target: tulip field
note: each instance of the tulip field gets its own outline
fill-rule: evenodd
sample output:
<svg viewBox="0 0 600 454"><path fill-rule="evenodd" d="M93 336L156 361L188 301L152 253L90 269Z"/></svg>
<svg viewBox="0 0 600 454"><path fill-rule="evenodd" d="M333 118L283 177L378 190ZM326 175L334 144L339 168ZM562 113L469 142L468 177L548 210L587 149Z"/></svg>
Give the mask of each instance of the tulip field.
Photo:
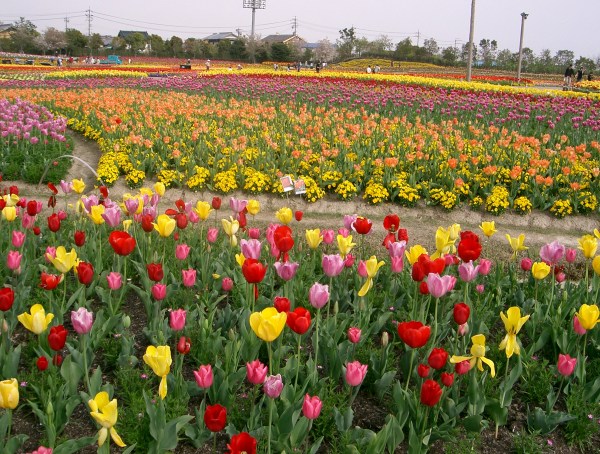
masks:
<svg viewBox="0 0 600 454"><path fill-rule="evenodd" d="M598 95L555 92L430 77L344 73L281 73L251 68L155 76L155 69L122 75L82 69L75 76L49 77L12 72L0 85L0 342L0 453L314 453L535 452L595 452L600 442L599 229L587 232L571 245L549 237L540 248L528 244L528 231L514 236L496 225L497 215L542 210L559 217L577 214L597 216L600 110ZM427 204L450 210L462 205L484 212L487 219L471 231L456 224L423 225L431 241L419 245L402 225L402 209ZM64 156L75 152L69 135L77 133L97 142L101 151L95 186L67 177ZM294 209L288 194L295 191L307 201L362 199L365 212L335 216ZM385 201L396 209L376 221L368 209ZM35 196L21 190L20 181L37 182L44 177ZM271 193L278 209L268 213L258 198ZM130 191L120 196L112 187L123 178Z"/></svg>

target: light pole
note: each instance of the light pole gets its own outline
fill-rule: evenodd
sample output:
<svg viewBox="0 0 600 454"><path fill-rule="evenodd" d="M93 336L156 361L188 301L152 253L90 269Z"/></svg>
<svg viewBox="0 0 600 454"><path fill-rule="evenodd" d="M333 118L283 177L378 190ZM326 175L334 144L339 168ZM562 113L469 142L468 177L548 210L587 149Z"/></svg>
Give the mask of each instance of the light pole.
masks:
<svg viewBox="0 0 600 454"><path fill-rule="evenodd" d="M522 56L523 47L524 33L524 28L525 20L527 19L528 15L528 14L523 12L521 15L522 19L521 24L520 41L519 48L518 65L517 72L517 80L519 83L521 78Z"/></svg>
<svg viewBox="0 0 600 454"><path fill-rule="evenodd" d="M255 15L256 9L265 9L266 5L266 0L243 0L243 7L246 8L252 9L252 21L250 43L250 47L252 63L255 63Z"/></svg>
<svg viewBox="0 0 600 454"><path fill-rule="evenodd" d="M466 81L469 82L471 81L472 66L473 52L474 29L475 21L475 10L476 0L472 0L471 8L470 27L469 39L468 48L468 57L467 68Z"/></svg>

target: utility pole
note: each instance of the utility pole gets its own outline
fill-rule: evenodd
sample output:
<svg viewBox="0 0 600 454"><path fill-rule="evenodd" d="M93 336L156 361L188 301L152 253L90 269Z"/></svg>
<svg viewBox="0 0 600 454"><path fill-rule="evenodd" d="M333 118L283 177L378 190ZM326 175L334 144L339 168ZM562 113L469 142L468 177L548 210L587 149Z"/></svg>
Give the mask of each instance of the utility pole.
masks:
<svg viewBox="0 0 600 454"><path fill-rule="evenodd" d="M473 48L474 33L475 17L475 12L476 0L472 0L471 8L470 27L469 39L468 50L468 55L467 68L466 81L469 82L471 81L472 70Z"/></svg>
<svg viewBox="0 0 600 454"><path fill-rule="evenodd" d="M419 47L420 39L420 31L417 31L417 47Z"/></svg>
<svg viewBox="0 0 600 454"><path fill-rule="evenodd" d="M64 18L65 26L65 34L68 30L68 26L69 18L67 17Z"/></svg>
<svg viewBox="0 0 600 454"><path fill-rule="evenodd" d="M243 7L246 8L252 9L252 24L250 42L250 50L252 62L255 63L255 15L256 9L266 9L266 0L243 0Z"/></svg>
<svg viewBox="0 0 600 454"><path fill-rule="evenodd" d="M519 54L518 61L517 76L517 80L519 83L521 78L522 58L523 47L524 35L524 28L525 20L526 20L528 16L529 15L523 12L521 15L522 20L521 21L521 30L520 35Z"/></svg>
<svg viewBox="0 0 600 454"><path fill-rule="evenodd" d="M297 32L297 19L295 15L292 22L293 35L296 36Z"/></svg>
<svg viewBox="0 0 600 454"><path fill-rule="evenodd" d="M86 13L86 15L88 19L88 40L89 56L91 56L91 25L92 17L91 10L88 6L88 9Z"/></svg>

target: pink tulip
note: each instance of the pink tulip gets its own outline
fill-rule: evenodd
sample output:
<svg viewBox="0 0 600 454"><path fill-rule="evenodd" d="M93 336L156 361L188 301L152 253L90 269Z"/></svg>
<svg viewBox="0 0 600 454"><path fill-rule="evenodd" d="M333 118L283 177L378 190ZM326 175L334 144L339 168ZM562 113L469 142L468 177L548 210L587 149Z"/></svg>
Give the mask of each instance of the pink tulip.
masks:
<svg viewBox="0 0 600 454"><path fill-rule="evenodd" d="M175 331L180 331L184 329L186 321L186 310L182 309L178 309L176 310L171 310L169 314L169 324L171 329Z"/></svg>
<svg viewBox="0 0 600 454"><path fill-rule="evenodd" d="M324 244L332 244L335 238L335 234L334 230L330 229L328 229L322 231L323 241Z"/></svg>
<svg viewBox="0 0 600 454"><path fill-rule="evenodd" d="M91 331L93 323L93 313L89 311L84 307L80 307L77 311L71 311L71 322L75 331L80 335L89 333Z"/></svg>
<svg viewBox="0 0 600 454"><path fill-rule="evenodd" d="M364 260L360 260L357 268L357 272L359 276L363 278L367 278L368 276L368 274L365 261Z"/></svg>
<svg viewBox="0 0 600 454"><path fill-rule="evenodd" d="M450 254L446 254L443 258L445 263L445 266L448 267L452 266L456 264L460 261L455 255Z"/></svg>
<svg viewBox="0 0 600 454"><path fill-rule="evenodd" d="M322 260L322 267L325 274L329 277L334 277L339 275L342 271L344 267L344 261L338 253L333 255L323 255Z"/></svg>
<svg viewBox="0 0 600 454"><path fill-rule="evenodd" d="M139 204L140 202L139 198L136 197L132 197L124 201L124 204L128 214L132 215L136 213L139 208Z"/></svg>
<svg viewBox="0 0 600 454"><path fill-rule="evenodd" d="M345 370L345 379L348 385L353 386L359 386L363 381L366 375L368 367L367 365L364 365L357 361L347 363Z"/></svg>
<svg viewBox="0 0 600 454"><path fill-rule="evenodd" d="M240 242L240 247L241 251L245 258L251 258L256 260L260 260L261 252L262 248L262 244L259 240L253 239L248 240L242 239Z"/></svg>
<svg viewBox="0 0 600 454"><path fill-rule="evenodd" d="M273 264L279 277L285 281L291 280L295 275L300 264L296 262L287 262L283 263L278 261Z"/></svg>
<svg viewBox="0 0 600 454"><path fill-rule="evenodd" d="M473 261L468 261L470 262L465 262L461 263L458 267L458 273L461 279L465 282L470 282L477 278L479 271L479 265L474 266Z"/></svg>
<svg viewBox="0 0 600 454"><path fill-rule="evenodd" d="M158 301L159 301L163 300L166 296L166 292L167 286L164 284L154 284L151 289L151 292L154 298Z"/></svg>
<svg viewBox="0 0 600 454"><path fill-rule="evenodd" d="M564 272L559 272L555 274L555 278L556 282L561 283L565 281L566 280L566 276Z"/></svg>
<svg viewBox="0 0 600 454"><path fill-rule="evenodd" d="M342 228L338 229L338 234L345 238L347 238L349 236L350 232L347 228Z"/></svg>
<svg viewBox="0 0 600 454"><path fill-rule="evenodd" d="M207 389L211 387L213 383L214 377L211 364L207 365L201 365L198 370L194 370L193 372L196 382L199 387L203 389Z"/></svg>
<svg viewBox="0 0 600 454"><path fill-rule="evenodd" d="M197 224L200 220L200 219L197 213L193 210L187 212L187 214L189 221L193 224Z"/></svg>
<svg viewBox="0 0 600 454"><path fill-rule="evenodd" d="M227 277L224 277L221 284L222 288L222 290L226 292L230 292L232 290L233 286L233 281L231 278Z"/></svg>
<svg viewBox="0 0 600 454"><path fill-rule="evenodd" d="M432 296L436 298L440 298L450 291L454 288L456 282L456 278L451 275L447 275L441 276L436 273L429 273L427 277L427 285L429 292Z"/></svg>
<svg viewBox="0 0 600 454"><path fill-rule="evenodd" d="M344 262L344 266L347 268L351 268L353 265L355 260L355 256L351 254L347 254L347 255Z"/></svg>
<svg viewBox="0 0 600 454"><path fill-rule="evenodd" d="M343 221L345 229L349 231L350 230L352 229L352 226L356 220L358 216L355 214L353 215L344 215L344 217Z"/></svg>
<svg viewBox="0 0 600 454"><path fill-rule="evenodd" d="M54 247L48 246L46 249L45 255L44 256L47 263L51 263L50 259L54 259L56 256L56 248Z"/></svg>
<svg viewBox="0 0 600 454"><path fill-rule="evenodd" d="M267 396L271 398L275 398L279 397L283 389L283 383L281 375L277 374L278 375L271 375L266 378L263 384L263 390Z"/></svg>
<svg viewBox="0 0 600 454"><path fill-rule="evenodd" d="M391 271L394 273L401 273L403 270L403 263L404 265L403 257L397 257L395 256L390 258L391 264Z"/></svg>
<svg viewBox="0 0 600 454"><path fill-rule="evenodd" d="M207 232L207 241L210 243L215 243L218 237L218 233L219 233L218 229L214 228L209 228Z"/></svg>
<svg viewBox="0 0 600 454"><path fill-rule="evenodd" d="M329 299L329 286L316 283L309 289L309 301L312 306L317 309L324 307L327 303Z"/></svg>
<svg viewBox="0 0 600 454"><path fill-rule="evenodd" d="M557 263L564 257L565 253L565 246L556 240L551 243L546 244L541 247L540 252L540 256L544 262L553 265Z"/></svg>
<svg viewBox="0 0 600 454"><path fill-rule="evenodd" d="M122 283L122 276L120 273L116 272L112 272L107 275L107 279L108 285L111 290L117 290L121 287Z"/></svg>
<svg viewBox="0 0 600 454"><path fill-rule="evenodd" d="M484 292L485 288L486 287L482 284L480 284L476 285L476 288L475 288L478 293L482 294Z"/></svg>
<svg viewBox="0 0 600 454"><path fill-rule="evenodd" d="M491 270L492 264L491 260L487 259L480 259L478 267L479 267L479 274L485 276L489 274Z"/></svg>
<svg viewBox="0 0 600 454"><path fill-rule="evenodd" d="M267 374L268 370L267 366L260 362L261 361L257 359L251 362L246 363L246 376L248 381L252 384L256 385L261 384L265 381Z"/></svg>
<svg viewBox="0 0 600 454"><path fill-rule="evenodd" d="M178 244L176 247L175 251L175 255L178 260L184 260L187 258L191 248L186 244Z"/></svg>
<svg viewBox="0 0 600 454"><path fill-rule="evenodd" d="M318 396L314 396L312 397L308 394L306 394L303 401L302 412L304 416L308 419L316 419L320 415L322 407L322 402Z"/></svg>
<svg viewBox="0 0 600 454"><path fill-rule="evenodd" d="M63 220L67 219L67 214L64 210L59 210L57 213L58 217L61 221L65 221Z"/></svg>
<svg viewBox="0 0 600 454"><path fill-rule="evenodd" d="M574 372L577 362L577 358L573 358L568 355L559 354L558 359L557 368L559 373L564 376L570 376Z"/></svg>
<svg viewBox="0 0 600 454"><path fill-rule="evenodd" d="M121 222L121 210L117 207L112 207L104 209L106 210L100 215L104 220L108 226L113 227L113 228L119 226Z"/></svg>
<svg viewBox="0 0 600 454"><path fill-rule="evenodd" d="M587 331L581 324L577 315L576 313L573 318L573 328L576 334L580 335L580 336L584 335L588 332Z"/></svg>
<svg viewBox="0 0 600 454"><path fill-rule="evenodd" d="M469 328L468 323L464 323L464 324L459 325L458 330L458 335L460 336L464 336L469 333Z"/></svg>
<svg viewBox="0 0 600 454"><path fill-rule="evenodd" d="M51 448L47 448L43 446L39 446L36 450L33 451L29 454L53 454L53 449Z"/></svg>
<svg viewBox="0 0 600 454"><path fill-rule="evenodd" d="M12 233L12 243L13 247L18 248L19 248L23 245L25 238L25 233L20 231L14 230Z"/></svg>
<svg viewBox="0 0 600 454"><path fill-rule="evenodd" d="M568 248L565 253L565 258L568 263L573 263L576 259L577 254L577 250L576 249Z"/></svg>
<svg viewBox="0 0 600 454"><path fill-rule="evenodd" d="M236 214L242 212L247 205L247 200L242 200L231 197L229 201L229 205L231 210Z"/></svg>
<svg viewBox="0 0 600 454"><path fill-rule="evenodd" d="M7 267L11 270L15 271L19 269L21 264L22 254L17 251L9 251L7 257Z"/></svg>
<svg viewBox="0 0 600 454"><path fill-rule="evenodd" d="M357 327L350 327L347 332L347 336L350 342L355 344L359 342L361 337L361 329Z"/></svg>
<svg viewBox="0 0 600 454"><path fill-rule="evenodd" d="M466 360L455 364L455 372L459 375L463 375L467 373L470 369L471 368L470 363L468 360Z"/></svg>
<svg viewBox="0 0 600 454"><path fill-rule="evenodd" d="M260 229L258 228L250 228L247 230L249 238L257 240L260 238Z"/></svg>
<svg viewBox="0 0 600 454"><path fill-rule="evenodd" d="M61 180L60 184L61 190L62 190L64 194L69 194L72 190L72 182L66 182L63 180Z"/></svg>
<svg viewBox="0 0 600 454"><path fill-rule="evenodd" d="M531 259L528 257L526 257L522 259L520 263L521 269L524 271L530 271L532 267L533 263Z"/></svg>
<svg viewBox="0 0 600 454"><path fill-rule="evenodd" d="M35 225L36 220L35 216L31 216L29 215L25 212L22 217L21 224L24 229L30 229L34 227Z"/></svg>
<svg viewBox="0 0 600 454"><path fill-rule="evenodd" d="M396 241L398 242L393 242L389 243L388 247L387 247L390 257L404 257L405 253L406 245L406 241Z"/></svg>
<svg viewBox="0 0 600 454"><path fill-rule="evenodd" d="M182 277L183 285L188 288L192 287L195 285L197 273L195 269L188 269L186 270L182 270Z"/></svg>

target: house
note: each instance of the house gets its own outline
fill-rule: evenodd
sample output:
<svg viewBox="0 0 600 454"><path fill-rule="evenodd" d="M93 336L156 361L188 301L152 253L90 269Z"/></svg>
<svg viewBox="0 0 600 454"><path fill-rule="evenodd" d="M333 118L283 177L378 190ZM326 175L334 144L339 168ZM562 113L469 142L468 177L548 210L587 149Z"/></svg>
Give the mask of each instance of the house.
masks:
<svg viewBox="0 0 600 454"><path fill-rule="evenodd" d="M205 41L209 43L217 44L221 41L235 41L239 36L231 32L223 32L219 33L214 33L202 39Z"/></svg>
<svg viewBox="0 0 600 454"><path fill-rule="evenodd" d="M12 34L15 31L15 27L11 24L0 24L0 39L10 39Z"/></svg>
<svg viewBox="0 0 600 454"><path fill-rule="evenodd" d="M302 48L306 42L306 41L297 35L293 34L276 34L270 35L262 39L262 42L269 45L276 43L283 43L289 45L298 45Z"/></svg>
<svg viewBox="0 0 600 454"><path fill-rule="evenodd" d="M143 49L139 50L140 52L145 53L149 52L151 50L151 46L150 35L145 31L124 31L120 30L117 36L122 39L126 41L128 37L134 34L138 34L142 36L144 40L145 45ZM131 45L127 44L127 49L129 49Z"/></svg>

